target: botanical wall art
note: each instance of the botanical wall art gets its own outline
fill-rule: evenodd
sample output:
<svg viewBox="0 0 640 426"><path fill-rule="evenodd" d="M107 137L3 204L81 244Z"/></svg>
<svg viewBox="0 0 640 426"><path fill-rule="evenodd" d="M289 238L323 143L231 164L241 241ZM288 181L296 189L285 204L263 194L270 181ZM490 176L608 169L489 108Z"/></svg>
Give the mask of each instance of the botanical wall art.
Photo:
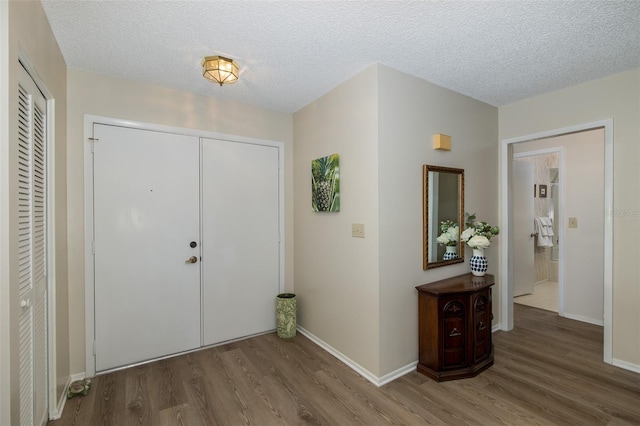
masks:
<svg viewBox="0 0 640 426"><path fill-rule="evenodd" d="M339 168L339 154L331 154L331 155L313 160L311 169L312 173L312 205L313 211L320 212L340 212L340 206Z"/></svg>

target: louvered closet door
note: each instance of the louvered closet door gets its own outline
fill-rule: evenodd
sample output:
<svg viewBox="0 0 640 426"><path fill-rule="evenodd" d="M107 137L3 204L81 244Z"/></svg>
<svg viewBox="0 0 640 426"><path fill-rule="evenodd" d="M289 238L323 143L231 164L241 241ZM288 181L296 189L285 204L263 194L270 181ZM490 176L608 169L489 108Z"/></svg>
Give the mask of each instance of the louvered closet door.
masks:
<svg viewBox="0 0 640 426"><path fill-rule="evenodd" d="M46 266L46 108L45 100L26 71L20 66L18 117L18 198L19 232L19 297L21 308L19 320L20 349L20 425L42 424L47 418L47 289Z"/></svg>

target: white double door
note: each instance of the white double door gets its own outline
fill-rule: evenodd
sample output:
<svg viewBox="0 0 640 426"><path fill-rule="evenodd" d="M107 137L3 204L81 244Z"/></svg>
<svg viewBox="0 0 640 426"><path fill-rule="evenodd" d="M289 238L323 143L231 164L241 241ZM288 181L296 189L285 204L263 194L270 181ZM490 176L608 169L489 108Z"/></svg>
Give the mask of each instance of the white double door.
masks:
<svg viewBox="0 0 640 426"><path fill-rule="evenodd" d="M266 331L275 328L274 299L280 288L279 269L279 153L277 147L233 142L99 124L94 124L93 172L94 190L94 259L95 371L99 372Z"/></svg>

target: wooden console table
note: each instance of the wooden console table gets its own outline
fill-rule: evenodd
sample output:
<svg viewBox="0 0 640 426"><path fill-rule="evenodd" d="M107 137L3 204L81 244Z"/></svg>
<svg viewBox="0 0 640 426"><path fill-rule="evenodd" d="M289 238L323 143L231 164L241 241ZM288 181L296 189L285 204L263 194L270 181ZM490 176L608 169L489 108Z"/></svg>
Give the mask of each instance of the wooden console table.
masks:
<svg viewBox="0 0 640 426"><path fill-rule="evenodd" d="M494 356L491 331L492 311L491 287L495 282L495 277L488 274L479 278L470 273L422 285L416 287L419 293L419 359L417 370L435 380L442 381L473 377L493 365Z"/></svg>

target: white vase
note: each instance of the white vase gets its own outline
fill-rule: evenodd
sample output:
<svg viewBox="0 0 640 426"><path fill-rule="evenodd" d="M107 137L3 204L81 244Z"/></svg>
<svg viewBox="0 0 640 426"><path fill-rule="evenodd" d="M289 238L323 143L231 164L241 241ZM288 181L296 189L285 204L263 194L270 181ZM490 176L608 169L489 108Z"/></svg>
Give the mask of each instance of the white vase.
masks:
<svg viewBox="0 0 640 426"><path fill-rule="evenodd" d="M473 248L473 255L470 259L470 263L471 273L475 276L485 276L488 266L488 262L484 254L484 249L480 248Z"/></svg>
<svg viewBox="0 0 640 426"><path fill-rule="evenodd" d="M443 260L449 260L458 258L457 250L458 246L445 246L445 252L443 256Z"/></svg>

